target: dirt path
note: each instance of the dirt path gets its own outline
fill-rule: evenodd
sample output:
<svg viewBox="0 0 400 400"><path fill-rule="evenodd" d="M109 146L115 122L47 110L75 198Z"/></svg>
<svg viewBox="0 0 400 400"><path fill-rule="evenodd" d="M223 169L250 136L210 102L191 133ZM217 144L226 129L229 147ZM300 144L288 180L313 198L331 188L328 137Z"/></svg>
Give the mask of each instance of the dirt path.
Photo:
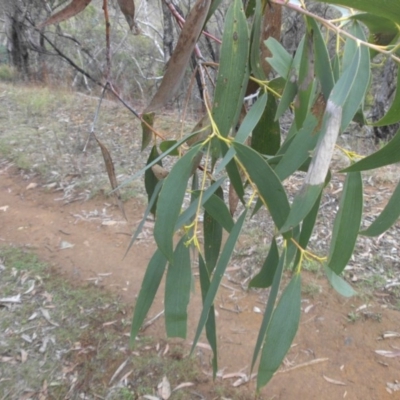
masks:
<svg viewBox="0 0 400 400"><path fill-rule="evenodd" d="M313 296L303 294L303 310L300 330L281 370L263 392L262 399L380 399L400 399L400 367L400 338L381 339L385 331L400 332L400 312L389 309L384 303L385 296L365 300L361 296L350 300L339 297L326 285L325 280L311 274L305 279L322 288L321 293ZM132 200L125 205L130 223L124 222L115 207L103 199L95 199L87 202L64 205L57 201L57 193L47 192L32 180L24 180L15 170L3 168L0 172L0 244L26 246L34 250L41 259L51 264L70 280L78 284L91 282L120 293L125 301L132 304L138 292L145 269L154 249L151 239L151 223L145 231L145 237L134 246L125 259L121 261L129 240L129 234L140 219L143 207ZM247 373L255 340L262 316L254 311L254 307L258 307L263 311L265 305L259 300L266 297L254 292L247 293L229 281L220 291L216 304L220 358L219 364L224 374L243 372ZM192 336L200 306L198 290L191 305L192 320L190 324L188 345ZM164 337L163 322L162 317L145 332L157 337ZM210 351L199 348L199 355L205 370L209 370ZM163 309L161 293L149 314L154 315ZM374 350L387 350L395 353L396 357L389 358L376 354ZM388 386L399 391L389 394ZM240 398L248 398L242 388ZM314 360L320 361L313 365L307 364ZM355 322L349 322L348 314L353 318ZM254 390L254 383L250 383L250 390Z"/></svg>

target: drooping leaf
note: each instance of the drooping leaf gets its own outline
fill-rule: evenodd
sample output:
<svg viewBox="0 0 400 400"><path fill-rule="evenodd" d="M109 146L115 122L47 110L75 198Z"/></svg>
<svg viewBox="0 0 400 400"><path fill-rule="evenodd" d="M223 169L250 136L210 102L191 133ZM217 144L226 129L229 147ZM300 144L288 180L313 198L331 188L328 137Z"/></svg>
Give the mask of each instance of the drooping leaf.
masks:
<svg viewBox="0 0 400 400"><path fill-rule="evenodd" d="M279 42L279 41L271 37L263 43L269 48L273 56L267 59L267 60L276 72L282 77L286 79L288 78L292 62L292 57L287 51Z"/></svg>
<svg viewBox="0 0 400 400"><path fill-rule="evenodd" d="M180 159L177 162L165 180L159 195L157 210L157 216L154 228L154 237L158 247L166 257L170 263L173 263L173 236L175 229L175 225L179 216L188 181L191 174L192 167L194 160L201 148L201 145L197 145L191 149Z"/></svg>
<svg viewBox="0 0 400 400"><path fill-rule="evenodd" d="M217 195L213 195L204 203L204 207L208 214L214 219L228 232L230 232L234 225L232 217L224 201Z"/></svg>
<svg viewBox="0 0 400 400"><path fill-rule="evenodd" d="M165 296L165 324L168 337L177 337L186 338L187 328L187 308L189 301L192 275L191 271L190 254L190 248L186 246L187 236L183 235L176 247L174 254L173 262L168 264L166 279Z"/></svg>
<svg viewBox="0 0 400 400"><path fill-rule="evenodd" d="M318 140L318 134L315 130L318 124L317 118L311 113L309 114L304 122L303 127L297 132L286 151L284 152L281 160L274 169L275 172L282 181L288 177L300 167L307 159L314 148Z"/></svg>
<svg viewBox="0 0 400 400"><path fill-rule="evenodd" d="M334 289L340 294L345 297L351 297L355 295L356 291L342 278L329 268L325 266L325 271L328 279Z"/></svg>
<svg viewBox="0 0 400 400"><path fill-rule="evenodd" d="M257 79L261 80L265 80L266 77L261 65L260 56L260 46L262 30L262 19L263 15L262 10L261 0L254 0L255 10L253 6L254 19L252 27L251 41L250 60L251 72ZM247 11L252 7L248 5L246 9L246 17L248 17Z"/></svg>
<svg viewBox="0 0 400 400"><path fill-rule="evenodd" d="M157 185L159 181L152 168L146 170L144 179L145 187L148 198L148 202L150 202L151 197L153 196L154 190ZM153 147L149 155L147 162L147 164L151 163L154 159L158 158L159 154L156 146L153 146ZM151 212L154 216L156 212L157 203L157 199L156 199L152 207ZM158 165L162 167L162 162L160 159L156 165Z"/></svg>
<svg viewBox="0 0 400 400"><path fill-rule="evenodd" d="M327 100L334 85L334 78L328 50L320 29L318 25L314 19L307 17L308 23L312 26L313 32L314 47L315 59L315 71L316 75L319 80L325 100Z"/></svg>
<svg viewBox="0 0 400 400"><path fill-rule="evenodd" d="M279 120L274 120L277 109L276 100L274 96L269 96L263 115L256 126L253 130L251 141L251 147L261 154L271 155L275 155L280 147L280 141L281 141Z"/></svg>
<svg viewBox="0 0 400 400"><path fill-rule="evenodd" d="M257 275L253 277L249 284L249 288L253 287L260 288L266 288L272 285L273 281L279 262L280 257L279 256L279 252L275 238L272 238L271 245L268 254L261 268L261 269Z"/></svg>
<svg viewBox="0 0 400 400"><path fill-rule="evenodd" d="M143 151L151 142L153 138L153 133L150 127L153 127L155 114L152 112L147 114L143 114L142 119L141 125L142 129L142 142L141 151Z"/></svg>
<svg viewBox="0 0 400 400"><path fill-rule="evenodd" d="M300 130L307 116L310 106L314 85L314 54L312 30L307 30L305 44L303 47L301 57L298 81L298 91L294 102L295 110L295 120L297 128Z"/></svg>
<svg viewBox="0 0 400 400"><path fill-rule="evenodd" d="M210 285L203 303L203 308L199 320L191 351L193 352L208 318L212 306L217 292L229 261L242 228L247 213L247 209L245 209L240 216L231 231L221 253L216 266Z"/></svg>
<svg viewBox="0 0 400 400"><path fill-rule="evenodd" d="M135 7L134 0L118 0L118 4L122 12L123 13L130 28L130 30L132 30L135 24Z"/></svg>
<svg viewBox="0 0 400 400"><path fill-rule="evenodd" d="M206 336L209 343L211 347L213 354L212 363L214 380L218 369L218 365L217 363L218 359L216 330L216 326L214 305L211 305L207 320L205 326ZM208 269L200 253L199 254L199 269L200 283L203 305L210 286L210 277Z"/></svg>
<svg viewBox="0 0 400 400"><path fill-rule="evenodd" d="M181 82L193 51L206 19L211 4L211 0L197 0L188 15L179 37L176 47L168 63L167 68L160 86L150 103L145 110L144 113L155 111L163 107L175 94Z"/></svg>
<svg viewBox="0 0 400 400"><path fill-rule="evenodd" d="M284 248L280 256L279 260L278 265L274 274L272 284L262 322L258 335L252 358L251 370L253 370L261 349L265 340L266 333L268 329L273 313L274 308L276 300L278 295L282 277L283 270L286 263L286 248Z"/></svg>
<svg viewBox="0 0 400 400"><path fill-rule="evenodd" d="M344 131L352 120L353 120L363 101L369 85L370 83L370 56L368 48L357 43L352 39L347 39L344 53L344 61L348 58L350 64L355 52L360 52L360 61L349 93L343 106L343 110L341 126L341 131ZM364 41L367 41L363 30L359 23L352 23L348 31L354 36ZM347 64L343 63L343 68L345 68Z"/></svg>
<svg viewBox="0 0 400 400"><path fill-rule="evenodd" d="M239 160L246 170L250 179L254 182L257 187L259 196L267 207L277 227L280 228L286 219L290 209L289 203L284 189L279 179L267 162L256 152L252 149L239 143L234 142L233 145L236 151Z"/></svg>
<svg viewBox="0 0 400 400"><path fill-rule="evenodd" d="M364 171L372 169L378 168L400 162L400 128L391 140L391 141L382 148L369 156L362 159L356 163L342 170L341 172L347 172Z"/></svg>
<svg viewBox="0 0 400 400"><path fill-rule="evenodd" d="M379 236L391 227L396 221L400 215L400 182L399 182L389 201L381 213L368 228L360 232L361 235L368 236Z"/></svg>
<svg viewBox="0 0 400 400"><path fill-rule="evenodd" d="M207 207L205 210L203 220L204 244L204 256L207 270L210 275L213 271L217 262L220 252L222 241L222 236L223 230L222 225L207 211ZM223 198L223 192L220 187L215 197L219 198Z"/></svg>
<svg viewBox="0 0 400 400"><path fill-rule="evenodd" d="M301 291L301 275L296 273L292 278L288 285L284 290L270 321L266 334L266 338L263 346L257 378L257 389L259 389L268 383L281 364L292 343L297 331L300 319Z"/></svg>
<svg viewBox="0 0 400 400"><path fill-rule="evenodd" d="M86 8L92 0L73 0L61 10L56 13L49 18L38 26L39 31L46 26L59 23L68 19L78 14Z"/></svg>
<svg viewBox="0 0 400 400"><path fill-rule="evenodd" d="M114 165L112 158L106 146L102 142L98 140L94 134L94 136L101 150L103 158L105 163L106 169L112 189L114 194L119 208L124 218L127 219L126 216L123 203L121 197L120 193L118 189L118 184L115 172Z"/></svg>
<svg viewBox="0 0 400 400"><path fill-rule="evenodd" d="M244 81L247 80L248 70L247 66L249 49L249 35L247 23L241 0L234 0L231 4L226 15L220 58L220 63L215 91L212 115L221 135L227 137L241 108L245 90Z"/></svg>
<svg viewBox="0 0 400 400"><path fill-rule="evenodd" d="M339 205L339 210L335 219L333 230L329 257L327 266L338 275L344 270L353 252L358 234L359 229L361 222L363 206L363 188L361 174L358 172L352 172L347 175Z"/></svg>
<svg viewBox="0 0 400 400"><path fill-rule="evenodd" d="M153 302L166 267L167 261L163 254L158 250L156 250L148 265L136 303L132 323L130 341L131 346L134 346L136 337L149 310Z"/></svg>

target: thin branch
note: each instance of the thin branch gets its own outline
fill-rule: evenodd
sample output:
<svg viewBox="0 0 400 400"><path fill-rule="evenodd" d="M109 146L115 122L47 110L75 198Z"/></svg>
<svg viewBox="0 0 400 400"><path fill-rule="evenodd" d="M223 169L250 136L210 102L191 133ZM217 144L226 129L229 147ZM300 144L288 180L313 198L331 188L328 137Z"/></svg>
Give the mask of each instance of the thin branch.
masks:
<svg viewBox="0 0 400 400"><path fill-rule="evenodd" d="M371 43L366 42L358 38L347 32L341 28L335 25L331 22L295 4L289 3L285 0L268 0L271 2L294 10L297 12L310 17L320 22L324 26L328 29L333 31L337 34L342 35L353 40L357 43L374 50L380 53L388 56L398 63L400 64L400 58L395 56L392 51L386 50L380 46L375 45Z"/></svg>

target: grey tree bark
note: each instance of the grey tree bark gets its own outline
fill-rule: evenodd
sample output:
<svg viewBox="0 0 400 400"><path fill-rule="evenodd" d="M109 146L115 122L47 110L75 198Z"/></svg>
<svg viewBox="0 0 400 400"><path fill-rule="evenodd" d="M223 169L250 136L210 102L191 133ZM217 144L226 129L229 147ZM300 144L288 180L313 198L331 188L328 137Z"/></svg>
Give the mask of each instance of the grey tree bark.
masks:
<svg viewBox="0 0 400 400"><path fill-rule="evenodd" d="M29 45L27 39L26 30L27 28L24 22L26 15L27 9L21 0L3 0L3 10L5 21L5 31L7 39L7 49L11 65L14 66L21 76L29 79L30 75L29 62Z"/></svg>

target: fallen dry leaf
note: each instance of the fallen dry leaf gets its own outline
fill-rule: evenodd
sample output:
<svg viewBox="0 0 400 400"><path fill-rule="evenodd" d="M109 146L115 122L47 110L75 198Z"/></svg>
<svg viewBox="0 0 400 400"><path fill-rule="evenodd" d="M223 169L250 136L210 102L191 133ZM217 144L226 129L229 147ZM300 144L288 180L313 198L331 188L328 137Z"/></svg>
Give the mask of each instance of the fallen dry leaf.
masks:
<svg viewBox="0 0 400 400"><path fill-rule="evenodd" d="M29 184L26 188L26 190L28 190L35 189L38 185L39 184L33 182Z"/></svg>
<svg viewBox="0 0 400 400"><path fill-rule="evenodd" d="M157 386L157 392L160 397L164 400L168 400L170 398L171 394L171 387L169 382L166 376L164 376L162 380Z"/></svg>
<svg viewBox="0 0 400 400"><path fill-rule="evenodd" d="M383 339L394 338L400 338L400 333L398 332L391 331L387 331L383 333L382 336Z"/></svg>
<svg viewBox="0 0 400 400"><path fill-rule="evenodd" d="M400 357L400 351L393 351L381 350L377 350L374 352L382 356L390 358Z"/></svg>
<svg viewBox="0 0 400 400"><path fill-rule="evenodd" d="M28 357L28 353L24 350L22 349L20 350L21 356L21 363L25 363L26 362Z"/></svg>
<svg viewBox="0 0 400 400"><path fill-rule="evenodd" d="M125 360L117 369L111 378L109 382L110 385L113 381L118 375L125 367L129 360L129 358Z"/></svg>
<svg viewBox="0 0 400 400"><path fill-rule="evenodd" d="M21 303L21 295L19 294L15 296L6 297L4 298L0 298L0 303Z"/></svg>
<svg viewBox="0 0 400 400"><path fill-rule="evenodd" d="M330 378L324 375L323 376L323 377L327 382L337 385L345 386L346 384L346 383L336 380Z"/></svg>
<svg viewBox="0 0 400 400"><path fill-rule="evenodd" d="M194 386L194 383L190 382L185 382L183 383L182 383L177 386L172 390L173 392L181 389Z"/></svg>

